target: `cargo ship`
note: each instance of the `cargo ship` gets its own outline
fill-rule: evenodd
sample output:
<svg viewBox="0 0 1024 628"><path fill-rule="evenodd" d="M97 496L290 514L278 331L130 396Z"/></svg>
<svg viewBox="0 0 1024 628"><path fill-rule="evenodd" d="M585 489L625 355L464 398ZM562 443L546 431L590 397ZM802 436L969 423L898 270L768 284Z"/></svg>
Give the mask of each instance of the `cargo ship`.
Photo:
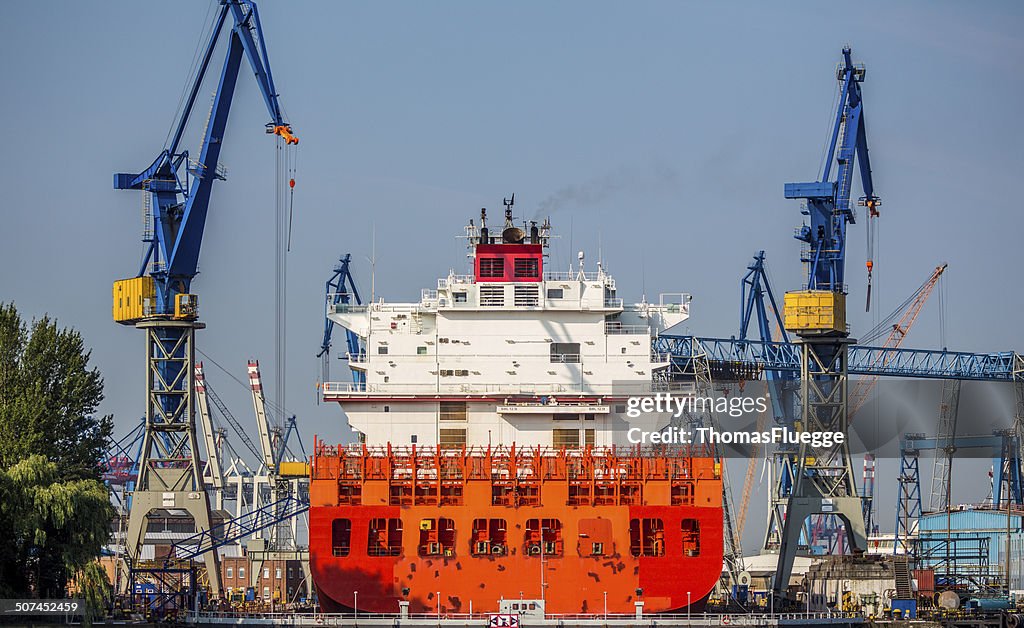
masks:
<svg viewBox="0 0 1024 628"><path fill-rule="evenodd" d="M652 353L652 337L689 318L690 296L684 293L660 294L656 302L624 303L601 262L589 272L582 251L565 272L545 269L552 232L550 220L515 223L512 201L505 201L505 222L497 229L488 228L486 209L464 229L473 272L461 275L451 271L414 302L354 305L328 298L328 317L359 339L345 356L353 381L323 383L322 399L340 404L356 436L354 445L314 444L310 493L309 537L313 580L323 612L414 613L496 613L513 609L555 614L633 613L641 603L644 613L700 611L721 576L723 551L721 469L708 452L686 446L644 447L628 442L628 430L644 420L659 422L658 417L628 418L627 399L667 386L668 356Z"/></svg>

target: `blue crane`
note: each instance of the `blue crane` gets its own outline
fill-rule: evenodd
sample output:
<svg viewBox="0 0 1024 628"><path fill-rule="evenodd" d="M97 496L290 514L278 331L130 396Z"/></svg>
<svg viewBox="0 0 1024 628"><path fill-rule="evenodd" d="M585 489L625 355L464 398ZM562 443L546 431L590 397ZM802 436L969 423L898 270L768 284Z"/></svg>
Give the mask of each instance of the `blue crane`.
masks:
<svg viewBox="0 0 1024 628"><path fill-rule="evenodd" d="M864 192L858 203L867 208L867 306L870 310L874 227L881 201L874 191L860 84L864 81L864 67L852 63L850 48L845 47L836 73L840 94L820 180L807 183L786 183L784 197L805 200L802 213L810 219L796 231L795 237L805 244L800 253L808 274L804 290L785 294L785 328L799 336L796 343L763 338L758 342L745 337L750 307L744 294L741 337L729 339L666 335L654 339L654 351L671 354L671 373L677 378L693 372L693 360L707 359L712 370L757 377L766 372L770 380L781 376L800 377L802 402L800 419L803 429L845 431L848 419L846 385L849 374L1014 382L1017 401L1014 432L1024 435L1024 359L1014 352L976 353L855 346L846 328L846 297L845 266L847 225L857 222L850 200L856 162ZM782 479L793 478L778 548L780 556L772 589L781 595L787 585L798 540L807 517L838 516L845 522L847 535L855 549L865 549L864 510L853 477L848 447L843 445L808 456L801 450L795 471L785 473ZM1020 478L1018 454L1015 465L1007 475ZM1012 498L1019 499L1020 490L1011 488Z"/></svg>
<svg viewBox="0 0 1024 628"><path fill-rule="evenodd" d="M155 283L154 314L167 315L174 313L176 296L189 293L191 281L196 275L201 243L214 181L225 179L217 166L243 53L248 60L271 118L266 132L280 136L289 144L297 144L298 140L283 116L270 68L256 3L239 0L221 0L221 7L195 77L169 143L160 152L152 164L139 173L119 173L114 175L114 189L139 190L152 195L151 230L147 228L144 240L147 244L138 276L151 275ZM198 160L191 160L189 152L180 145L222 31L229 15L233 21L228 48Z"/></svg>
<svg viewBox="0 0 1024 628"><path fill-rule="evenodd" d="M339 259L332 275L325 284L325 289L327 306L334 312L353 304L358 305L362 304L355 282L350 270L351 254L346 254ZM329 374L330 351L332 344L332 335L335 325L334 321L325 315L325 324L323 338L320 351L316 357L323 357L323 379L327 381ZM358 356L361 351L358 337L353 331L345 329L348 353L353 356ZM352 376L355 383L365 382L365 375L362 371L352 370Z"/></svg>
<svg viewBox="0 0 1024 628"><path fill-rule="evenodd" d="M845 291L846 224L856 222L855 212L850 208L851 187L854 174L854 160L857 159L864 194L858 203L867 207L869 219L877 216L881 201L874 193L866 135L866 129L860 84L865 78L864 66L852 64L850 47L844 47L837 75L841 92L820 181L803 183L786 183L784 193L786 199L803 199L807 202L803 213L809 217L810 225L805 224L797 230L795 237L808 245L801 255L801 260L807 264L808 275L807 290ZM834 155L836 166L836 180L831 180ZM868 261L869 278L873 263Z"/></svg>
<svg viewBox="0 0 1024 628"><path fill-rule="evenodd" d="M214 182L224 179L218 161L243 55L247 58L271 118L265 129L287 145L299 143L282 113L271 71L258 10L252 0L220 0L220 7L170 139L150 165L140 172L114 174L114 189L143 191L145 213L144 254L137 276L113 283L113 315L115 322L143 329L147 333L146 400L145 429L125 541L126 553L132 580L146 532L148 513L156 508L173 507L188 511L200 532L211 528L210 502L203 485L193 409L195 392L193 369L195 331L205 326L198 319L197 297L190 290L195 275ZM220 76L197 160L181 144L221 34L226 32L228 41ZM217 555L206 550L205 559L210 585L215 597L221 593Z"/></svg>

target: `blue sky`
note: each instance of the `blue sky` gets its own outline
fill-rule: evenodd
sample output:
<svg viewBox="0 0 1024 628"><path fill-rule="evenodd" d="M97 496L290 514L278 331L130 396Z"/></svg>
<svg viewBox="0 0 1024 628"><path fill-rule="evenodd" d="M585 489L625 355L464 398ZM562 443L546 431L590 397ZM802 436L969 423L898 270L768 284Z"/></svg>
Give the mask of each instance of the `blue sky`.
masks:
<svg viewBox="0 0 1024 628"><path fill-rule="evenodd" d="M905 299L939 263L949 262L945 286L946 337L940 339L938 300L930 302L906 345L985 351L1024 349L1019 316L1024 299L1016 269L1024 227L1018 188L1022 168L1019 65L1024 58L1024 7L1013 2L709 3L702 2L324 3L267 1L260 6L275 78L288 117L300 136L293 245L289 258L288 405L299 416L305 436L339 440L345 431L339 410L315 403L323 283L340 253L353 253L359 285L368 293L371 231L377 234L376 288L387 299L412 300L450 269L465 267L460 228L484 206L500 214L502 197L515 191L519 213L531 216L544 207L560 233L551 264L564 267L581 247L595 260L599 251L626 299L684 290L695 295L689 329L707 335L733 335L738 323L738 281L751 255L766 248L776 290L796 288L803 281L792 231L802 221L796 202L782 198L783 183L816 179L833 100L834 66L845 43L867 67L864 95L876 190L883 199L873 313L863 314L865 245L862 225L852 226L848 276L854 336ZM135 274L140 253L140 195L111 189L111 173L145 168L160 150L175 110L210 3L196 2L3 3L0 24L0 113L7 130L0 157L5 210L0 237L0 299L15 301L27 316L50 314L82 331L108 384L104 410L115 414L120 431L137 421L142 409L142 335L110 322L111 280ZM247 357L261 358L267 383L273 384L274 143L262 132L267 116L253 79L242 72L221 159L230 175L215 188L195 290L201 294L201 349L242 378ZM252 420L247 392L214 368L207 376L242 418ZM200 128L212 83L200 99Z"/></svg>

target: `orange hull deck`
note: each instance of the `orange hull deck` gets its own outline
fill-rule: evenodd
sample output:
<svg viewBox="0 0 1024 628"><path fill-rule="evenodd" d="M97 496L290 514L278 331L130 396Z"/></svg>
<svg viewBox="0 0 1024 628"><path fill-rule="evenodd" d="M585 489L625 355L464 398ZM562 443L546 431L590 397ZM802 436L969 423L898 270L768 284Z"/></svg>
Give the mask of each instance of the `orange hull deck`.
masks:
<svg viewBox="0 0 1024 628"><path fill-rule="evenodd" d="M702 606L721 574L723 545L720 471L713 459L685 449L569 450L499 448L456 450L328 447L318 443L314 452L310 518L311 567L323 611L337 612L357 607L362 612L396 613L400 600L409 600L411 612L498 612L501 599L543 600L547 613L623 613L634 611L634 602L644 600L645 612L664 612Z"/></svg>

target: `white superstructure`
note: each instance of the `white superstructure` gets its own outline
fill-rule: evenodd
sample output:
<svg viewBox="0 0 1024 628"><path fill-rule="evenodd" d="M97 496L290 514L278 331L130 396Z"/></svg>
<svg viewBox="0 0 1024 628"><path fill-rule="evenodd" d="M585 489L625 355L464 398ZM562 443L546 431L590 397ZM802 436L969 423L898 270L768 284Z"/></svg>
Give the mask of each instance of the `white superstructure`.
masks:
<svg viewBox="0 0 1024 628"><path fill-rule="evenodd" d="M482 210L479 230L471 221L467 229L473 275L450 274L438 280L436 289L423 290L420 301L405 303L376 302L365 306L335 305L328 298L328 317L360 337L361 352L346 358L358 382L326 382L323 388L324 400L340 402L352 426L368 444L476 445L571 446L624 444L625 397L650 390L656 371L668 367L667 356L651 354L651 338L688 318L690 297L685 293L660 294L657 303L624 304L616 295L616 282L598 263L596 272L584 272L582 252L577 269L567 272L543 272L550 229L548 222L514 227L509 207L501 236L492 236L486 226L486 214Z"/></svg>

